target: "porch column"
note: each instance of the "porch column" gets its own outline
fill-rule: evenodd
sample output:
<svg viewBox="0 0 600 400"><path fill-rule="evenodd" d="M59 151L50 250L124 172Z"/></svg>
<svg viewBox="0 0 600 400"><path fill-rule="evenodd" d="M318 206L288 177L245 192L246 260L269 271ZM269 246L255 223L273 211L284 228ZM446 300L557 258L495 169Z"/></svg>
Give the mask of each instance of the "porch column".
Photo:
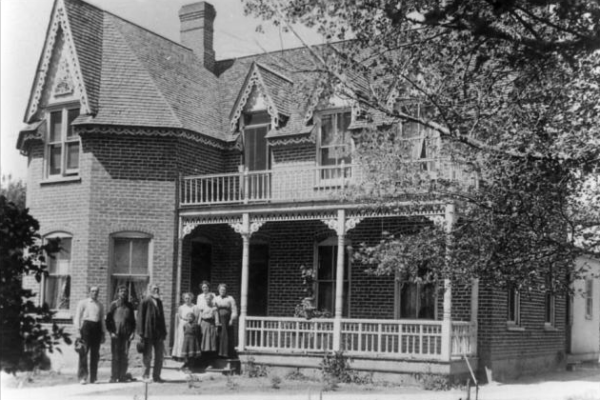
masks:
<svg viewBox="0 0 600 400"><path fill-rule="evenodd" d="M245 212L242 217L243 231L241 233L243 245L242 254L241 288L240 300L239 331L239 335L238 350L243 351L245 347L245 332L247 312L248 293L249 271L249 252L250 238L251 234L250 231L249 214Z"/></svg>
<svg viewBox="0 0 600 400"><path fill-rule="evenodd" d="M346 231L345 222L345 210L343 209L338 210L337 227L338 246L337 251L336 279L335 292L335 306L334 321L333 344L333 350L337 351L341 350L341 322L343 311L343 294L344 273L345 251L345 235Z"/></svg>
<svg viewBox="0 0 600 400"><path fill-rule="evenodd" d="M479 284L479 278L472 278L471 299L471 355L476 356L477 354L477 342L478 334L477 336L478 328L478 306Z"/></svg>
<svg viewBox="0 0 600 400"><path fill-rule="evenodd" d="M240 305L238 325L238 350L241 351L245 349L245 330L246 326L248 295L249 273L249 256L250 236L254 233L262 226L263 222L258 222L250 223L250 217L248 213L242 214L242 219L241 223L231 224L232 228L241 235L243 244L242 253L241 289L240 292Z"/></svg>
<svg viewBox="0 0 600 400"><path fill-rule="evenodd" d="M178 234L177 249L176 282L175 299L173 303L172 311L172 315L175 315L178 307L181 296L182 265L183 245L183 239L186 234L183 228L183 221L181 217L179 217L178 222Z"/></svg>
<svg viewBox="0 0 600 400"><path fill-rule="evenodd" d="M444 279L444 286L443 309L441 353L442 360L449 361L451 356L452 324L452 285L450 279ZM446 205L445 213L446 231L448 236L447 243L447 250L449 249L451 239L450 235L456 220L456 211L455 206L452 202ZM446 255L448 263L450 260L451 254L447 251Z"/></svg>

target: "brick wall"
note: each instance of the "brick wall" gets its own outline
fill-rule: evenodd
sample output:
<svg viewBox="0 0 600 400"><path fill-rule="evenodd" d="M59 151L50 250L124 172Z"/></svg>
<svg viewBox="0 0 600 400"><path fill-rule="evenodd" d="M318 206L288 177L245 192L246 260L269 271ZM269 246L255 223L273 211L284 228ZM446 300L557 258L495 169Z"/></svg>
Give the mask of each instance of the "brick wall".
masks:
<svg viewBox="0 0 600 400"><path fill-rule="evenodd" d="M507 324L507 291L491 286L487 287L481 283L479 294L479 331L478 344L481 370L485 366L492 370L494 379L514 378L529 372L555 368L564 361L565 353L565 310L566 302L564 297L557 297L555 304L555 327L549 329L544 327L545 312L545 296L541 293L522 293L521 298L521 326L517 329L511 329Z"/></svg>
<svg viewBox="0 0 600 400"><path fill-rule="evenodd" d="M173 300L175 289L177 230L177 212L176 195L177 179L180 174L202 174L218 172L223 166L222 150L187 140L164 137L140 136L112 136L87 133L82 138L82 146L80 158L80 179L70 182L43 183L43 144L34 146L31 152L28 173L28 204L34 216L40 221L42 235L59 231L73 235L70 313L74 312L77 302L87 296L87 286L100 285L100 300L107 305L110 289L110 267L109 252L111 235L126 231L146 234L151 237L152 249L150 278L161 286L167 319L170 323L172 311L176 304ZM39 285L27 277L24 285L37 291Z"/></svg>
<svg viewBox="0 0 600 400"><path fill-rule="evenodd" d="M91 164L92 154L83 152L80 155L80 167L79 180L49 183L44 177L44 146L41 142L33 145L29 154L27 184L27 206L30 210L31 215L40 222L40 234L44 236L57 232L61 232L72 236L71 263L71 290L70 313L74 312L76 305L76 299L81 298L87 290L88 274L87 264L88 256L90 211L88 201L91 196L91 177L92 173ZM41 287L32 277L25 277L24 286L39 294Z"/></svg>

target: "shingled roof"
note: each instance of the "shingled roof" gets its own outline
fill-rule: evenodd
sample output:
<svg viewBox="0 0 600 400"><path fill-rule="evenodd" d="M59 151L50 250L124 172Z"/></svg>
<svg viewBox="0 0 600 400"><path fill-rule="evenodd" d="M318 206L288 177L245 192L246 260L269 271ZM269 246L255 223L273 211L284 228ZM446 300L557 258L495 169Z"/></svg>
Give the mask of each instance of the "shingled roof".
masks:
<svg viewBox="0 0 600 400"><path fill-rule="evenodd" d="M233 140L232 119L253 70L259 75L262 89L277 112L284 117L285 123L270 133L270 137L311 133L310 117L316 104L313 98L318 91L318 79L306 71L312 68L312 57L307 49L299 48L255 55L238 59L217 61L213 72L206 69L200 59L188 48L81 0L56 0L52 18L25 121L30 126L22 132L32 137L31 125L44 117L38 110L43 108L41 92L48 69L48 63L57 29L64 29L68 46L73 46L81 79L81 89L88 106L81 109L86 115L76 119L75 124L110 125L182 129L226 141ZM20 138L19 147L24 143Z"/></svg>

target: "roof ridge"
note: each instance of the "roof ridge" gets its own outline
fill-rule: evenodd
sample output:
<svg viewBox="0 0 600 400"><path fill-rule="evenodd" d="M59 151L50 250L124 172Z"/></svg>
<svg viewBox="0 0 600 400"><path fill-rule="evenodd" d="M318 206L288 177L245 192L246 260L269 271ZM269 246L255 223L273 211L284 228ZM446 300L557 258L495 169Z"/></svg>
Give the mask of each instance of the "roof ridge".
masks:
<svg viewBox="0 0 600 400"><path fill-rule="evenodd" d="M277 71L274 70L274 69L263 64L258 61L254 61L255 64L259 67L264 69L268 72L270 72L293 84L294 84L294 81L290 78Z"/></svg>
<svg viewBox="0 0 600 400"><path fill-rule="evenodd" d="M181 120L177 115L173 109L170 103L165 96L155 81L151 73L148 69L144 62L141 61L138 55L132 48L129 42L125 37L121 30L108 18L108 22L114 27L134 58L136 59L141 68L145 71L148 78L158 94L159 94L162 100L166 105L174 119L180 125L176 128L183 128L184 126Z"/></svg>
<svg viewBox="0 0 600 400"><path fill-rule="evenodd" d="M96 5L90 3L84 0L63 0L66 1L78 1L85 4L85 5L98 10L104 13L121 20L126 23L127 23L154 35L170 42L186 50L193 52L190 48L185 46L182 44L171 39L137 23L133 22L110 11L104 9Z"/></svg>

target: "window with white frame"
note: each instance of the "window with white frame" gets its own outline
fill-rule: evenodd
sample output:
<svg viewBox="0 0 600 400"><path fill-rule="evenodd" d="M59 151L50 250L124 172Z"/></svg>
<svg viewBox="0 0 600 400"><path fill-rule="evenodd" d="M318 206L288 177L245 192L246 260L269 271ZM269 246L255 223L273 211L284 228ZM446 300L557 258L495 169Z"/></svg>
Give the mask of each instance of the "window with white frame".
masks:
<svg viewBox="0 0 600 400"><path fill-rule="evenodd" d="M435 163L438 151L440 145L439 140L439 135L431 129L424 127L421 123L407 121L399 125L402 139L407 143L407 153L411 160L419 162L420 169L426 171L431 171L435 170ZM417 103L399 103L400 111L405 114L412 115L418 118L422 118L427 116L427 108Z"/></svg>
<svg viewBox="0 0 600 400"><path fill-rule="evenodd" d="M317 118L319 122L318 149L317 160L321 170L320 175L320 180L347 178L351 176L351 156L353 148L353 143L349 129L351 121L351 110L346 111L324 112L319 114Z"/></svg>
<svg viewBox="0 0 600 400"><path fill-rule="evenodd" d="M507 291L507 324L517 326L521 324L520 316L520 294L518 290L514 287L510 287Z"/></svg>
<svg viewBox="0 0 600 400"><path fill-rule="evenodd" d="M48 274L42 279L42 298L44 303L47 303L51 310L69 310L70 305L71 273L72 249L72 236L66 233L54 233L44 237L45 241L54 240L59 240L59 251L53 254L48 254L46 258Z"/></svg>
<svg viewBox="0 0 600 400"><path fill-rule="evenodd" d="M48 112L48 130L46 150L46 175L53 178L63 177L73 175L77 175L79 171L80 139L73 126L73 122L79 115L79 110L78 106L52 110Z"/></svg>
<svg viewBox="0 0 600 400"><path fill-rule="evenodd" d="M555 326L555 297L552 293L548 292L545 296L545 326L547 326L551 327Z"/></svg>
<svg viewBox="0 0 600 400"><path fill-rule="evenodd" d="M316 288L316 293L317 309L321 311L327 311L333 316L335 311L335 307L337 272L338 249L337 242L337 237L332 237L318 244L316 251L316 278L315 282ZM349 258L350 254L345 254L344 261L343 300L343 316L347 318L349 310L349 299L350 265Z"/></svg>
<svg viewBox="0 0 600 400"><path fill-rule="evenodd" d="M593 290L593 279L586 279L585 282L585 315L587 319L592 319L593 317L593 295L594 297Z"/></svg>
<svg viewBox="0 0 600 400"><path fill-rule="evenodd" d="M151 236L147 234L135 232L123 232L111 236L111 294L113 298L116 294L116 290L119 286L123 285L128 288L129 300L137 307L143 296L147 285L149 281L151 266L152 245Z"/></svg>

